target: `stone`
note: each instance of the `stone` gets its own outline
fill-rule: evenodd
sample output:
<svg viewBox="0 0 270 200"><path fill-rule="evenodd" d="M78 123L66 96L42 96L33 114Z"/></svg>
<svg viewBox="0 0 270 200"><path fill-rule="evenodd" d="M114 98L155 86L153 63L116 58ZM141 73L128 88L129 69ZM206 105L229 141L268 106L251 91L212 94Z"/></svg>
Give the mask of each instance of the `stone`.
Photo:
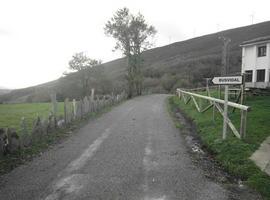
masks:
<svg viewBox="0 0 270 200"><path fill-rule="evenodd" d="M57 125L59 128L63 128L65 125L65 120L64 119L60 119L59 121L58 119Z"/></svg>
<svg viewBox="0 0 270 200"><path fill-rule="evenodd" d="M16 133L15 129L12 129L8 128L7 131L8 143L7 148L9 153L13 153L19 150L21 147L20 139L17 133Z"/></svg>
<svg viewBox="0 0 270 200"><path fill-rule="evenodd" d="M32 142L31 137L29 134L26 134L20 137L21 141L21 146L23 147L27 147L31 146Z"/></svg>
<svg viewBox="0 0 270 200"><path fill-rule="evenodd" d="M54 93L50 95L52 104L52 111L54 116L58 115L57 114L57 110L58 112L57 108L57 104L56 93Z"/></svg>
<svg viewBox="0 0 270 200"><path fill-rule="evenodd" d="M7 136L5 130L2 128L0 128L0 156L2 156L6 154L7 150Z"/></svg>
<svg viewBox="0 0 270 200"><path fill-rule="evenodd" d="M89 101L87 97L88 96L84 97L83 102L83 113L86 114L89 112Z"/></svg>
<svg viewBox="0 0 270 200"><path fill-rule="evenodd" d="M64 120L65 118L65 123L68 124L72 121L74 117L73 114L73 106L71 102L70 103L68 98L66 99L65 100L65 116Z"/></svg>
<svg viewBox="0 0 270 200"><path fill-rule="evenodd" d="M53 115L51 113L48 118L47 129L46 131L47 133L48 134L54 131L55 127L55 120Z"/></svg>
<svg viewBox="0 0 270 200"><path fill-rule="evenodd" d="M34 123L34 125L32 133L32 137L34 141L40 141L42 138L44 133L44 129L43 129L41 120L39 116L38 116Z"/></svg>
<svg viewBox="0 0 270 200"><path fill-rule="evenodd" d="M73 108L73 114L74 120L77 116L77 103L75 99L74 98L72 102Z"/></svg>
<svg viewBox="0 0 270 200"><path fill-rule="evenodd" d="M93 112L96 112L97 110L97 105L96 101L94 101L92 102L93 106Z"/></svg>
<svg viewBox="0 0 270 200"><path fill-rule="evenodd" d="M259 149L254 152L250 158L250 159L254 161L257 166L263 171L270 175L270 166L269 168L270 162L270 136L267 138L266 138L264 142L260 145Z"/></svg>
<svg viewBox="0 0 270 200"><path fill-rule="evenodd" d="M43 134L46 134L44 135L48 134L47 130L49 129L47 129L48 125L48 120L44 119L42 119L41 121L42 131L43 129Z"/></svg>
<svg viewBox="0 0 270 200"><path fill-rule="evenodd" d="M94 97L95 89L93 87L91 90L91 101L94 101Z"/></svg>
<svg viewBox="0 0 270 200"><path fill-rule="evenodd" d="M80 100L77 102L77 106L78 110L77 108L78 111L77 116L78 118L82 118L83 114L83 104L82 100Z"/></svg>
<svg viewBox="0 0 270 200"><path fill-rule="evenodd" d="M24 147L29 147L31 144L31 138L29 134L28 133L27 126L25 120L25 119L26 118L22 117L20 125L20 136L21 146Z"/></svg>

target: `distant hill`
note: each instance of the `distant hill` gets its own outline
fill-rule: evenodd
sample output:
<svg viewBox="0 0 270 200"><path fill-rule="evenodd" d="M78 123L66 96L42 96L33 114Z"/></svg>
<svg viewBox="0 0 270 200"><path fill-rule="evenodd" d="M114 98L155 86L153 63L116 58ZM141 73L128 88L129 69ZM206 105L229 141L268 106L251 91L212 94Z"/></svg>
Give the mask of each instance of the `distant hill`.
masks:
<svg viewBox="0 0 270 200"><path fill-rule="evenodd" d="M231 39L230 48L230 58L229 73L235 73L240 72L241 64L241 48L238 46L244 41L259 37L270 35L270 21L252 25L223 31L195 38L148 50L143 53L144 63L143 70L144 78L144 84L145 92L166 92L174 90L177 87L196 87L204 84L204 78L220 74L222 41L218 38L221 36L227 37ZM24 101L28 99L33 101L48 100L48 95L46 98L39 92L48 93L51 89L58 91L60 97L75 97L79 95L75 92L78 85L76 81L76 74L71 76L57 80L52 83L46 83L42 85L32 87L13 91L8 94L0 95L0 100L17 102L17 100ZM121 89L125 86L124 81L124 76L126 68L126 62L125 58L121 58L102 64L101 66L105 74L107 83L106 87ZM100 89L97 91L101 92L104 90Z"/></svg>
<svg viewBox="0 0 270 200"><path fill-rule="evenodd" d="M45 102L49 101L49 95L50 91L53 91L57 86L58 80L49 82L39 85L21 89L10 90L6 93L1 94L0 97L0 102L18 103L31 102Z"/></svg>
<svg viewBox="0 0 270 200"><path fill-rule="evenodd" d="M0 85L0 95L5 94L10 92L11 90L4 87L1 87Z"/></svg>
<svg viewBox="0 0 270 200"><path fill-rule="evenodd" d="M9 93L11 90L7 89L0 89L0 95Z"/></svg>

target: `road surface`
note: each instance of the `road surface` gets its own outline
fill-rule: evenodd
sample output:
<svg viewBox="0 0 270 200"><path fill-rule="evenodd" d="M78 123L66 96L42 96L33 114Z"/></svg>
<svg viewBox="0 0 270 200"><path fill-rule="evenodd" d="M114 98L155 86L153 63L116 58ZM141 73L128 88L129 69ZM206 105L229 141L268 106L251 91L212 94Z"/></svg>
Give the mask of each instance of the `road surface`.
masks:
<svg viewBox="0 0 270 200"><path fill-rule="evenodd" d="M220 185L204 177L203 171L193 164L179 131L174 125L167 111L165 100L167 95L151 95L137 98L124 102L99 118L91 121L68 139L50 149L32 161L15 169L10 173L1 177L0 194L0 200L63 200L78 200L82 199L105 200L123 199L138 200L173 200L177 199L184 200L217 200L228 199L228 192Z"/></svg>

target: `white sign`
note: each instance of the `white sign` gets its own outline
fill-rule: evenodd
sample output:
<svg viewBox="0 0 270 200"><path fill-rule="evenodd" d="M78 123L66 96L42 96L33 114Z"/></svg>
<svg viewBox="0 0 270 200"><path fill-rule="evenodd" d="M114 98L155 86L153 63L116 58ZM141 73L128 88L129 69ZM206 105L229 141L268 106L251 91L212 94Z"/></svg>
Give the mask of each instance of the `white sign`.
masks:
<svg viewBox="0 0 270 200"><path fill-rule="evenodd" d="M214 77L212 80L213 84L222 85L235 85L242 84L242 76L230 76L226 77Z"/></svg>

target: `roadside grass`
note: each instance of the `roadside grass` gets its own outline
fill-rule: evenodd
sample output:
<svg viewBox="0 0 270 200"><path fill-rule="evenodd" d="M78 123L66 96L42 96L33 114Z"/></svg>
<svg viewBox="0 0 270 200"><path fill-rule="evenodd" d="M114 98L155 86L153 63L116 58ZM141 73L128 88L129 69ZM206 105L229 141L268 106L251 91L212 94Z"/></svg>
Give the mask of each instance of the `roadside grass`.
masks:
<svg viewBox="0 0 270 200"><path fill-rule="evenodd" d="M17 131L20 130L20 126L21 118L24 117L27 125L28 130L32 130L33 124L35 119L39 116L43 118L48 118L49 114L51 110L51 103L28 103L24 104L0 104L0 128L15 128ZM58 115L64 115L64 103L60 102L58 104Z"/></svg>
<svg viewBox="0 0 270 200"><path fill-rule="evenodd" d="M232 135L234 134L229 132L227 140L222 141L222 130L223 120L219 113L216 112L214 121L212 117L213 109L211 109L204 113L198 113L192 101L186 104L177 97L175 96L169 98L169 103L173 111L179 109L186 114L186 116L193 120L197 127L197 131L206 149L215 156L216 160L231 174L238 178L242 179L245 183L261 193L265 198L270 200L270 177L259 169L249 158L255 150L257 150L266 137L270 135L270 96L257 96L247 97L245 105L251 106L251 112L248 112L247 125L247 132L245 140L240 140ZM228 115L239 130L240 122L240 112L236 110L235 112Z"/></svg>
<svg viewBox="0 0 270 200"><path fill-rule="evenodd" d="M176 129L177 128L181 130L184 128L183 124L179 123L180 122L175 122Z"/></svg>
<svg viewBox="0 0 270 200"><path fill-rule="evenodd" d="M0 156L0 175L2 175L9 172L13 169L27 161L29 161L35 157L35 156L40 155L47 149L48 149L53 145L58 143L72 134L76 134L80 127L86 125L89 121L99 117L103 114L110 111L113 106L108 106L106 107L105 107L101 110L97 112L92 112L87 115L82 119L75 120L70 124L66 127L59 129L57 129L53 132L45 136L40 141L33 143L30 147L21 149L15 153L13 154L9 154L5 156ZM44 109L44 113L48 112L46 111L48 110ZM42 106L44 106L46 109L45 105Z"/></svg>

